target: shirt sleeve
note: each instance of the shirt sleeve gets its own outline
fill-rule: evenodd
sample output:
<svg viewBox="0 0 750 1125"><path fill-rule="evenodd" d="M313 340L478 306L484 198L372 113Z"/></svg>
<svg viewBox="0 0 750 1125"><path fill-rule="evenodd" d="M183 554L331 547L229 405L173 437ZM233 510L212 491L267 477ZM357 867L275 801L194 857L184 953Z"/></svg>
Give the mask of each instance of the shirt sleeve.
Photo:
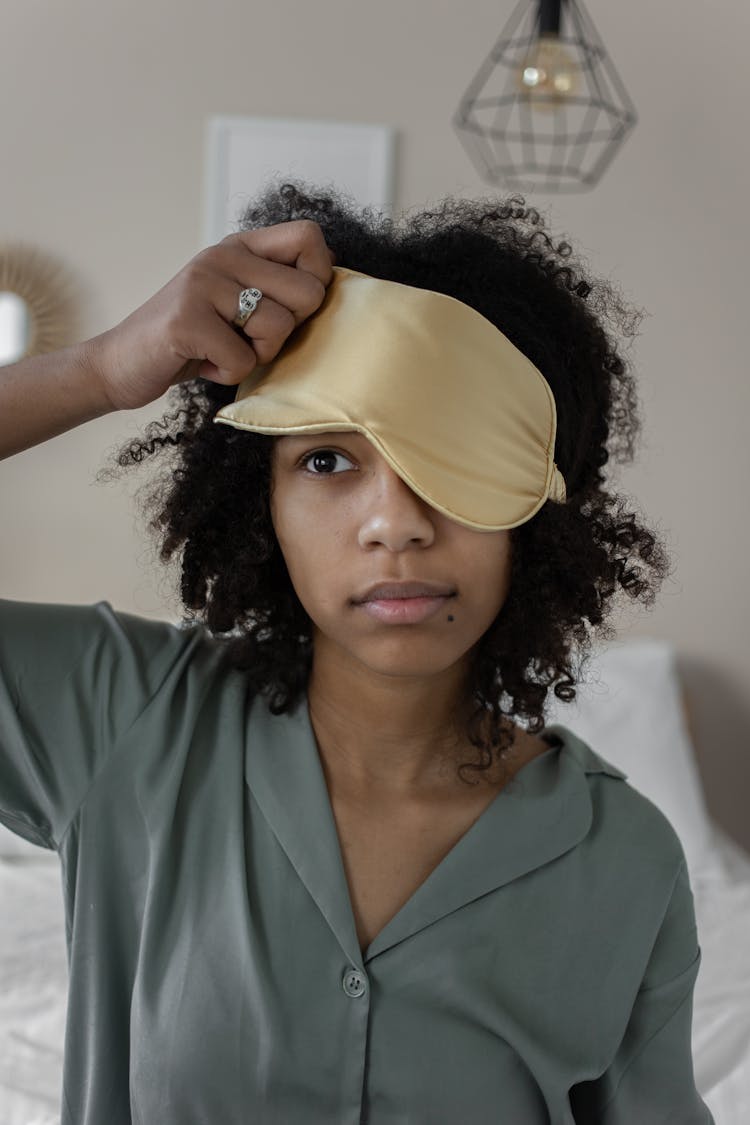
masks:
<svg viewBox="0 0 750 1125"><path fill-rule="evenodd" d="M694 1125L715 1125L714 1119L695 1086L692 1053L692 1020L694 987L701 961L701 950L698 943L693 898L686 864L683 857L664 919L652 951L644 977L635 999L624 1035L607 1071L597 1081L582 1083L571 1091L571 1105L577 1125Z"/></svg>
<svg viewBox="0 0 750 1125"><path fill-rule="evenodd" d="M109 759L119 739L137 719L196 636L197 628L185 630L171 624L117 611L105 600L91 605L42 604L0 599L0 822L16 834L44 848L58 850L66 830L98 774Z"/></svg>

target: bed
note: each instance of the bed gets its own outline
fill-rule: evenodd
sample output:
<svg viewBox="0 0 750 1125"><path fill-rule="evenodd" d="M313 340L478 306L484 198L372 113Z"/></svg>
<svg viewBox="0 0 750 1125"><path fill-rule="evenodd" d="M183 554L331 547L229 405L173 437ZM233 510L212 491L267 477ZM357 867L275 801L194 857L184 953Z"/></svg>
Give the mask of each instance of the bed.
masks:
<svg viewBox="0 0 750 1125"><path fill-rule="evenodd" d="M696 1084L718 1125L746 1125L750 1120L750 964L747 953L750 930L750 858L707 813L690 734L689 715L672 645L656 638L636 638L598 648L588 668L576 703L567 705L554 700L548 706L546 722L562 722L628 775L628 781L661 808L681 838L690 872L702 958L694 995L693 1046ZM0 1125L59 1125L67 982L67 970L60 868L57 855L29 844L0 825Z"/></svg>

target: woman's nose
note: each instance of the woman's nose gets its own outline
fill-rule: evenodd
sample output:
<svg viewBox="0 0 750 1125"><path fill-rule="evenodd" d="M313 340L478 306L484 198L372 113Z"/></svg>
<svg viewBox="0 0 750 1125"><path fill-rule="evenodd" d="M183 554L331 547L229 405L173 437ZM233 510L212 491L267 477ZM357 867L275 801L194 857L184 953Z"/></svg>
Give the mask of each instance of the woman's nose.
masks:
<svg viewBox="0 0 750 1125"><path fill-rule="evenodd" d="M362 545L377 540L384 542L390 549L399 550L415 539L427 542L431 541L434 535L433 515L436 511L406 483L386 462L373 476L371 487L365 490L364 507L360 532Z"/></svg>

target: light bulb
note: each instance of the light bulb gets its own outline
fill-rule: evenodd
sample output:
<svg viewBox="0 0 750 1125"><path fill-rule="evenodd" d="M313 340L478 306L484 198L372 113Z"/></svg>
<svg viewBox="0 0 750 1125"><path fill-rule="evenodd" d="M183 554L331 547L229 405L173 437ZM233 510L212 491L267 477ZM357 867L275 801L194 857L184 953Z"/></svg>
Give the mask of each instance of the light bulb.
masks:
<svg viewBox="0 0 750 1125"><path fill-rule="evenodd" d="M573 61L568 53L561 45L556 35L543 34L536 40L521 66L518 75L518 84L520 91L530 97L534 109L553 111L570 98L578 93L581 84L578 64Z"/></svg>

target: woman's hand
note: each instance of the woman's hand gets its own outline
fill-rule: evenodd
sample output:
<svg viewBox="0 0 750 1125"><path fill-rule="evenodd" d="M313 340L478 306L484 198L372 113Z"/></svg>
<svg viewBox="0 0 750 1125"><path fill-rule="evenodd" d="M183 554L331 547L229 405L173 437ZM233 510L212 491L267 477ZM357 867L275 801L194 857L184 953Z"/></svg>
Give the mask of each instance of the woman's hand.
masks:
<svg viewBox="0 0 750 1125"><path fill-rule="evenodd" d="M199 377L226 385L238 385L258 363L265 364L275 357L292 331L320 307L333 276L334 254L326 245L320 225L311 220L299 220L232 234L198 253L170 282L116 326L89 341L92 361L113 409L132 409L151 403L178 382ZM264 295L242 330L231 324L238 311L239 292L248 287L258 287Z"/></svg>

